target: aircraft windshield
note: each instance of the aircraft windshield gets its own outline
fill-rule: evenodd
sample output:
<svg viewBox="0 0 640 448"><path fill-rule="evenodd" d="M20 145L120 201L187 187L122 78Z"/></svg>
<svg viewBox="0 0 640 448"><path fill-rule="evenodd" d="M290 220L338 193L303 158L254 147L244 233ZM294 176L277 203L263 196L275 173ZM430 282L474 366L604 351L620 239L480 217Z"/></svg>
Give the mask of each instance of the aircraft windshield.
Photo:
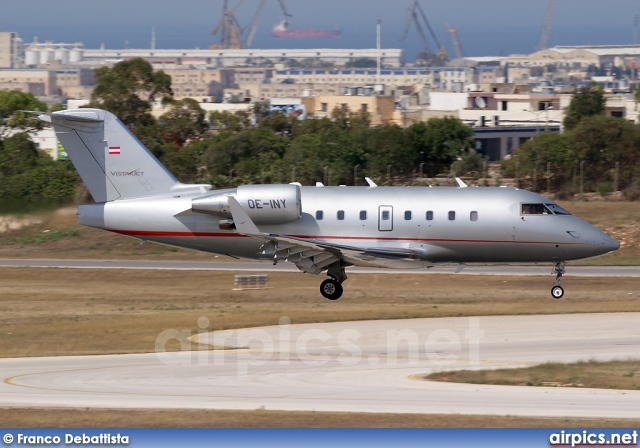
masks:
<svg viewBox="0 0 640 448"><path fill-rule="evenodd" d="M561 207L555 204L551 203L544 204L540 203L525 203L521 205L521 215L553 215L551 214L559 215L570 215L570 213L565 210Z"/></svg>
<svg viewBox="0 0 640 448"><path fill-rule="evenodd" d="M565 210L561 207L556 204L550 203L546 204L545 204L554 214L559 215L570 215L572 214Z"/></svg>
<svg viewBox="0 0 640 448"><path fill-rule="evenodd" d="M537 204L522 204L521 210L521 214L526 215L549 215L553 213L542 203Z"/></svg>

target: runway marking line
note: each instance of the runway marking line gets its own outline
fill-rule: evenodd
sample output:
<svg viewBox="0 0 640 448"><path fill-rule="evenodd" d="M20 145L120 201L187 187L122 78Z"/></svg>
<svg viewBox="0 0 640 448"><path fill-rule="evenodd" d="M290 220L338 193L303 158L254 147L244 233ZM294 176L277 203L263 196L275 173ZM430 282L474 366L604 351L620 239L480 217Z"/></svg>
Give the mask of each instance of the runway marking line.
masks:
<svg viewBox="0 0 640 448"><path fill-rule="evenodd" d="M126 367L141 367L150 366L145 364L146 365L138 365L130 366L124 365L114 366L92 367L77 369L58 370L41 372L35 372L11 376L3 379L3 383L11 386L31 389L55 391L66 392L80 392L76 390L72 390L52 388L48 388L42 387L17 384L12 381L18 378L40 375L45 375L66 372L77 372L91 370L98 370L119 368ZM111 392L89 392L88 393L108 394Z"/></svg>

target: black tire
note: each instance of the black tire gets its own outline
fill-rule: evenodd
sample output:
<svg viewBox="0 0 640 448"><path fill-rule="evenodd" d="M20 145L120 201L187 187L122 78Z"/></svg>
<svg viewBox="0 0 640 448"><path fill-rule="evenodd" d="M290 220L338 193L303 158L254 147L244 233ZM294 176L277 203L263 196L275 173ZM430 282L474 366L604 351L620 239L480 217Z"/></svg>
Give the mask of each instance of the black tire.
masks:
<svg viewBox="0 0 640 448"><path fill-rule="evenodd" d="M343 288L341 284L331 279L327 279L322 282L320 286L320 291L322 295L326 298L330 300L337 300L342 296L343 292Z"/></svg>
<svg viewBox="0 0 640 448"><path fill-rule="evenodd" d="M564 291L562 287L560 286L554 286L551 290L551 294L554 299L560 299L563 297L564 293Z"/></svg>

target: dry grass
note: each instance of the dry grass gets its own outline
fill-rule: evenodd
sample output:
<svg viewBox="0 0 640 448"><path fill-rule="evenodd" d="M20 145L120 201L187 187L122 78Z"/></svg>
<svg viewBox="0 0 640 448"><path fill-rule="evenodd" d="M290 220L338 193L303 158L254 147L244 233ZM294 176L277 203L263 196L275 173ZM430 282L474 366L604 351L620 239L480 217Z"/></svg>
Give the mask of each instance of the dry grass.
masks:
<svg viewBox="0 0 640 448"><path fill-rule="evenodd" d="M590 419L566 418L533 418L506 416L397 414L348 413L267 411L213 411L187 410L175 411L159 410L153 411L81 409L15 409L0 409L0 420L4 427L104 427L119 428L170 427L174 428L215 427L247 428L270 427L286 428L297 427L321 428L364 427L390 427L401 428L424 427L512 427L516 428L529 427L582 427L586 428L619 427L640 427L640 420Z"/></svg>
<svg viewBox="0 0 640 448"><path fill-rule="evenodd" d="M459 382L478 384L487 384L531 386L568 387L579 387L636 390L640 390L640 361L630 361L596 362L597 361L580 362L571 364L547 363L527 368L517 369L499 369L495 370L442 372L429 375L427 379L436 381Z"/></svg>
<svg viewBox="0 0 640 448"><path fill-rule="evenodd" d="M621 246L619 250L601 257L583 261L581 264L590 265L640 265L640 204L632 202L612 202L598 201L592 202L580 201L562 202L557 202L573 214L587 221L607 233L620 242Z"/></svg>
<svg viewBox="0 0 640 448"><path fill-rule="evenodd" d="M75 208L64 208L52 213L44 213L38 216L16 217L16 221L39 222L19 229L0 234L0 258L54 258L145 259L200 260L213 261L219 258L229 259L225 257L219 257L209 254L179 249L152 243L140 245L139 240L105 231L78 225Z"/></svg>
<svg viewBox="0 0 640 448"><path fill-rule="evenodd" d="M345 296L334 302L321 298L318 289L321 278L297 273L271 273L269 290L232 291L234 272L214 271L99 270L23 268L2 268L0 278L0 357L152 352L157 335L168 329L198 331L197 321L200 316L208 316L211 330L248 327L277 324L281 316L288 316L294 323L476 315L498 315L588 312L640 311L640 285L635 278L603 278L567 277L563 283L567 291L563 300L555 301L548 295L554 277L515 277L417 274L352 274L347 282Z"/></svg>

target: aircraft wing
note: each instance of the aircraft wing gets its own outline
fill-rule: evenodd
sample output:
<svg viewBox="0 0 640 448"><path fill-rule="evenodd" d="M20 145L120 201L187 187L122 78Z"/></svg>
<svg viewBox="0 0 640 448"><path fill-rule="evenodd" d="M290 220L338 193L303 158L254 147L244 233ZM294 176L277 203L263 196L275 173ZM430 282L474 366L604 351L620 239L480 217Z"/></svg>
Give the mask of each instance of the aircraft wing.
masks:
<svg viewBox="0 0 640 448"><path fill-rule="evenodd" d="M425 267L422 263L415 263L419 255L411 249L397 248L361 248L335 244L285 235L261 232L255 224L239 204L235 197L229 196L228 202L237 231L242 234L264 240L264 244L260 248L260 255L271 258L276 262L281 260L294 263L302 272L318 274L333 263L340 262L346 266L353 265L380 267L390 267L391 260L394 266L398 266L398 261L403 260L408 261L407 267Z"/></svg>

